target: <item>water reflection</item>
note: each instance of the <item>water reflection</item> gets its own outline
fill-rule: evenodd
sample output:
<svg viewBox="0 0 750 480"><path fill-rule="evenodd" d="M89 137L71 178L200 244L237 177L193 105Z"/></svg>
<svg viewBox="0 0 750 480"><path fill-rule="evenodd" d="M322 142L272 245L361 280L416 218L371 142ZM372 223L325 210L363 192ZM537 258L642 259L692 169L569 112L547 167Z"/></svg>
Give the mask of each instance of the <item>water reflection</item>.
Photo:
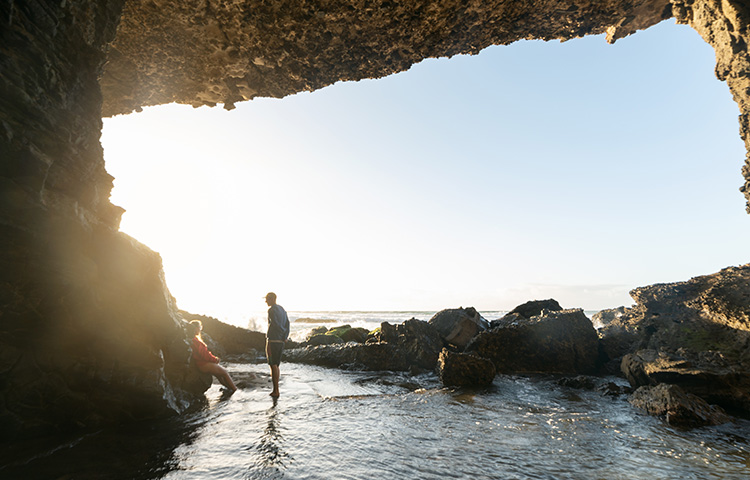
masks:
<svg viewBox="0 0 750 480"><path fill-rule="evenodd" d="M251 479L263 478L266 479L274 479L283 478L285 471L292 459L288 452L283 448L284 444L284 440L280 426L280 413L278 403L278 398L273 398L272 406L266 411L267 419L266 425L257 443L252 447L257 453L257 459L256 463L250 466L246 478Z"/></svg>

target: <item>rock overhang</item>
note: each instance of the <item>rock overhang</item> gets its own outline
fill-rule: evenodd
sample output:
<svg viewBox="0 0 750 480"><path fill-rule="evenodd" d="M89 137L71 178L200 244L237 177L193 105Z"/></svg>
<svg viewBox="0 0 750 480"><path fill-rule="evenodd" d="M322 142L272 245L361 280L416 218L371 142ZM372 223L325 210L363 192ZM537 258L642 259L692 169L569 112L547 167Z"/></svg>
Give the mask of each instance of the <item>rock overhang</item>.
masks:
<svg viewBox="0 0 750 480"><path fill-rule="evenodd" d="M382 77L406 70L423 59L477 53L490 46L510 44L523 39L564 40L595 34L606 34L608 43L672 17L679 23L689 24L715 49L717 57L716 76L727 83L740 109L740 133L750 151L750 58L747 52L749 6L738 0L431 0L126 0L115 39L108 48L108 59L100 80L103 98L102 113L104 117L139 111L146 106L173 103L233 107L237 103L259 97L282 97L304 91L313 91L335 83ZM748 156L742 171L745 181L740 190L746 195L750 213L750 161Z"/></svg>
<svg viewBox="0 0 750 480"><path fill-rule="evenodd" d="M109 116L138 110L145 106L175 102L197 106L222 104L231 109L235 103L258 97L281 97L303 91L315 90L337 82L381 77L404 70L426 58L477 53L488 46L509 44L522 39L565 40L586 35L606 33L609 42L673 16L670 0L473 0L422 1L404 0L276 0L216 1L152 0L148 1L127 1L101 82L104 97L103 116Z"/></svg>

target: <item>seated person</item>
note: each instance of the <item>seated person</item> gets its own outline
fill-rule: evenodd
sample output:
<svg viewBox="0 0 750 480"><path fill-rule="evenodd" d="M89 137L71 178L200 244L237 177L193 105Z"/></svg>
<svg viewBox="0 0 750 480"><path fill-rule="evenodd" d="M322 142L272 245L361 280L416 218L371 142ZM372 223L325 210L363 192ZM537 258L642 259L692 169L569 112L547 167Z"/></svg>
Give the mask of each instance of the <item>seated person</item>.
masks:
<svg viewBox="0 0 750 480"><path fill-rule="evenodd" d="M189 331L193 334L192 345L192 355L198 369L202 372L211 374L219 380L219 382L231 392L238 390L226 369L218 365L220 359L211 353L201 337L202 323L197 320L189 322Z"/></svg>

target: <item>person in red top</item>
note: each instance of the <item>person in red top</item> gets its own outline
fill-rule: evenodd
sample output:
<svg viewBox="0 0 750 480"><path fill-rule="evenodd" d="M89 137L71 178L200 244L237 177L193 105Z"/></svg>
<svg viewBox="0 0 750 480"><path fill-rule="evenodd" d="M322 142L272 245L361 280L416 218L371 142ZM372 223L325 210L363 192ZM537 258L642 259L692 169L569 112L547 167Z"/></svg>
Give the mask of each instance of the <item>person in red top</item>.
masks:
<svg viewBox="0 0 750 480"><path fill-rule="evenodd" d="M198 369L202 372L209 373L218 379L221 384L231 392L238 390L227 371L219 365L219 358L212 354L201 338L202 324L199 320L190 321L189 328L193 336L192 343L192 355Z"/></svg>

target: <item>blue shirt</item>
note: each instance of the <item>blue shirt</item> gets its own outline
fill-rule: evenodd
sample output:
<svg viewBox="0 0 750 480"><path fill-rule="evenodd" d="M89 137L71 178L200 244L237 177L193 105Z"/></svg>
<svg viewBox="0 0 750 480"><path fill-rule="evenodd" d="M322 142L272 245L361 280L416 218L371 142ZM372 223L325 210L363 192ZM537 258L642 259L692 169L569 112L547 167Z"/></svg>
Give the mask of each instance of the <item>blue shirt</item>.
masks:
<svg viewBox="0 0 750 480"><path fill-rule="evenodd" d="M268 324L267 339L273 341L286 341L289 335L290 326L287 314L283 307L279 305L272 305L268 311Z"/></svg>

